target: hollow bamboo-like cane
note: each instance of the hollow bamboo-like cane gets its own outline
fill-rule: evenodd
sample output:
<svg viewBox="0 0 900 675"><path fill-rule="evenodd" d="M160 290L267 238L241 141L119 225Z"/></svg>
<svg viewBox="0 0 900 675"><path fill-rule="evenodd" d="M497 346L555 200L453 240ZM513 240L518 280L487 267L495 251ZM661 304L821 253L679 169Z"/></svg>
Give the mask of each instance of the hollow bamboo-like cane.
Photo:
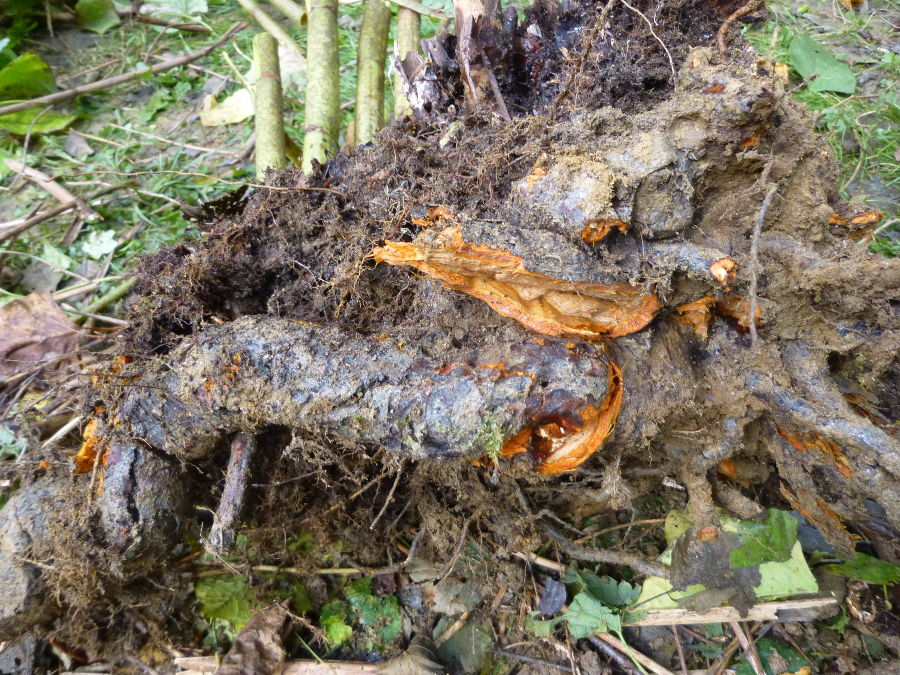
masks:
<svg viewBox="0 0 900 675"><path fill-rule="evenodd" d="M276 40L270 33L258 33L253 40L254 60L258 64L260 75L255 87L256 173L258 179L262 179L267 171L273 168L277 169L285 167L285 137L283 125L283 108L280 70Z"/></svg>
<svg viewBox="0 0 900 675"><path fill-rule="evenodd" d="M396 52L401 63L409 53L417 51L420 35L420 15L413 10L403 7L398 7L397 22ZM412 110L409 102L404 92L403 83L404 79L401 73L395 72L393 76L394 108L394 116L398 119L412 115Z"/></svg>
<svg viewBox="0 0 900 675"><path fill-rule="evenodd" d="M257 4L256 0L237 0L240 5L252 16L263 29L274 37L282 47L289 49L302 56L302 51L296 43L284 29L268 14Z"/></svg>
<svg viewBox="0 0 900 675"><path fill-rule="evenodd" d="M275 7L283 14L298 26L303 26L307 24L307 14L305 6L300 5L291 0L269 0L271 5Z"/></svg>
<svg viewBox="0 0 900 675"><path fill-rule="evenodd" d="M355 129L356 143L361 145L372 141L379 128L383 125L384 113L385 56L391 16L391 11L383 0L367 0L360 35L358 54L358 75L355 116Z"/></svg>
<svg viewBox="0 0 900 675"><path fill-rule="evenodd" d="M307 90L305 114L305 131L302 168L305 173L311 173L314 160L323 164L336 147L340 120L338 33L337 18L338 0L311 0L310 4L307 49Z"/></svg>

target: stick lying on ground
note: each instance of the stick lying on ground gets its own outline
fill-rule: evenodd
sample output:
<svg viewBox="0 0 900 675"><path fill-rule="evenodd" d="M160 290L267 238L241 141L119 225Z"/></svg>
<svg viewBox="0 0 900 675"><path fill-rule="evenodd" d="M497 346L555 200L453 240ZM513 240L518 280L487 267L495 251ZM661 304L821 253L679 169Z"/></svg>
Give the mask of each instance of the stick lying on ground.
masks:
<svg viewBox="0 0 900 675"><path fill-rule="evenodd" d="M242 22L234 25L219 39L195 52L151 66L147 66L130 72L33 99L0 107L0 115L2 115L52 104L71 99L81 94L104 90L150 73L160 73L187 64L210 53L233 37L237 33L247 28L249 24Z"/></svg>

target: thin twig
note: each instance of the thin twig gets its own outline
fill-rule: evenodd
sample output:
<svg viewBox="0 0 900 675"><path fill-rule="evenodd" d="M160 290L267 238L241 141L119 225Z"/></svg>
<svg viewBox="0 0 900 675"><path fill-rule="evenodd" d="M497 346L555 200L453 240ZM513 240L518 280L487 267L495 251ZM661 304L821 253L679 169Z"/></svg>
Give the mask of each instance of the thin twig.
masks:
<svg viewBox="0 0 900 675"><path fill-rule="evenodd" d="M38 187L44 190L63 205L75 202L87 221L103 220L101 216L85 202L46 174L23 163L12 159L7 159L6 164L11 170L32 182Z"/></svg>
<svg viewBox="0 0 900 675"><path fill-rule="evenodd" d="M641 675L641 671L635 667L633 663L625 656L615 648L594 636L589 636L588 640L609 659L622 671L628 675Z"/></svg>
<svg viewBox="0 0 900 675"><path fill-rule="evenodd" d="M514 552L513 556L538 567L559 573L563 573L565 570L565 566L556 562L532 553L518 552Z"/></svg>
<svg viewBox="0 0 900 675"><path fill-rule="evenodd" d="M371 487L379 482L384 478L389 475L390 471L383 471L382 473L369 481L363 486L344 500L328 508L322 515L323 516L327 515L336 510L348 502L353 500L365 492Z"/></svg>
<svg viewBox="0 0 900 675"><path fill-rule="evenodd" d="M126 172L108 171L88 171L70 174L58 174L55 178L79 177L89 175L113 175L129 177L148 175L175 175L201 178L230 186L239 187L243 186L274 191L300 191L323 192L334 194L340 197L348 196L334 189L319 187L295 186L277 186L251 182L234 181L204 173L170 170Z"/></svg>
<svg viewBox="0 0 900 675"><path fill-rule="evenodd" d="M72 74L61 76L56 79L57 84L73 79L79 78L91 73L101 70L109 66L117 64L121 61L121 58L115 58L89 68Z"/></svg>
<svg viewBox="0 0 900 675"><path fill-rule="evenodd" d="M755 643L752 643L745 633L739 622L731 621L729 624L734 632L752 667L756 675L766 675L760 659L759 654L755 647Z"/></svg>
<svg viewBox="0 0 900 675"><path fill-rule="evenodd" d="M109 123L111 127L130 133L132 133L171 145L204 152L220 154L233 155L235 151L227 150L223 150L174 141L158 135L119 125L114 123Z"/></svg>
<svg viewBox="0 0 900 675"><path fill-rule="evenodd" d="M82 416L76 416L64 425L41 445L41 449L44 450L54 446L59 440L65 436L82 421Z"/></svg>
<svg viewBox="0 0 900 675"><path fill-rule="evenodd" d="M756 323L757 300L757 290L759 269L758 248L759 240L767 212L777 190L777 185L772 184L768 190L756 218L750 252L750 268L751 276L749 290L749 330L753 347L755 347L758 339Z"/></svg>
<svg viewBox="0 0 900 675"><path fill-rule="evenodd" d="M566 554L575 559L619 565L626 565L647 576L659 576L667 579L670 574L669 568L664 565L650 560L638 554L622 551L616 551L596 549L590 549L579 546L551 528L545 527L545 531L560 547Z"/></svg>
<svg viewBox="0 0 900 675"><path fill-rule="evenodd" d="M651 525L664 523L667 518L658 518L654 519L648 519L633 521L626 523L622 523L612 526L604 528L594 532L591 532L578 539L574 540L575 543L582 543L591 539L613 531L634 526L643 525Z"/></svg>
<svg viewBox="0 0 900 675"><path fill-rule="evenodd" d="M683 675L688 675L688 671L685 659L684 652L676 626L672 625L671 628L676 646L680 665Z"/></svg>
<svg viewBox="0 0 900 675"><path fill-rule="evenodd" d="M22 221L11 221L7 223L0 224L0 243L9 239L14 238L32 227L52 218L71 210L79 205L73 201L44 212Z"/></svg>
<svg viewBox="0 0 900 675"><path fill-rule="evenodd" d="M648 657L641 652L632 648L622 641L607 633L599 633L596 637L601 641L621 652L641 665L657 675L674 675L674 673Z"/></svg>
<svg viewBox="0 0 900 675"><path fill-rule="evenodd" d="M467 610L434 641L436 647L440 647L452 637L464 626L470 615L472 610Z"/></svg>
<svg viewBox="0 0 900 675"><path fill-rule="evenodd" d="M203 33L207 33L211 32L210 28L198 23L180 23L155 17L138 12L132 15L135 20L141 23L166 27L189 32ZM128 14L131 14L130 10L126 10Z"/></svg>
<svg viewBox="0 0 900 675"><path fill-rule="evenodd" d="M610 11L615 4L616 0L608 0L595 23L593 28L583 45L576 68L570 70L566 81L553 103L550 113L550 118L554 120L559 106L567 97L576 78L581 76L582 70L588 54L591 50L604 26L607 17Z"/></svg>
<svg viewBox="0 0 900 675"><path fill-rule="evenodd" d="M727 56L727 47L725 41L727 33L733 24L741 17L755 10L760 4L760 0L750 0L746 4L739 8L726 18L726 19L720 27L717 33L716 43L719 51L722 56Z"/></svg>
<svg viewBox="0 0 900 675"><path fill-rule="evenodd" d="M33 99L0 107L0 115L3 115L68 100L82 94L98 91L138 78L150 73L159 73L181 66L206 55L213 51L229 40L237 33L247 28L249 24L241 22L231 27L221 38L197 51L153 66L148 66L123 74Z"/></svg>
<svg viewBox="0 0 900 675"><path fill-rule="evenodd" d="M670 51L666 45L656 33L653 29L653 23L641 11L631 5L625 0L620 0L626 7L640 16L647 24L650 31L653 36L660 44L663 48L667 56L672 74L673 78L673 86L677 76L672 57Z"/></svg>
<svg viewBox="0 0 900 675"><path fill-rule="evenodd" d="M370 530L374 530L374 528L385 512L392 500L402 475L405 462L401 462L401 466L399 467L393 484L382 507L370 525Z"/></svg>
<svg viewBox="0 0 900 675"><path fill-rule="evenodd" d="M123 327L127 327L131 324L127 321L95 313L91 313L79 310L68 304L64 303L60 305L64 311L72 313L116 326Z"/></svg>
<svg viewBox="0 0 900 675"><path fill-rule="evenodd" d="M565 672L573 672L572 668L564 665L558 664L535 658L516 654L515 653L499 649L494 649L493 653L502 657L530 664L537 665L552 669L559 670Z"/></svg>
<svg viewBox="0 0 900 675"><path fill-rule="evenodd" d="M461 554L467 537L469 525L478 515L477 511L476 513L466 518L461 528L460 535L453 554L450 560L442 572L438 577L442 580L448 576L452 572L453 568Z"/></svg>

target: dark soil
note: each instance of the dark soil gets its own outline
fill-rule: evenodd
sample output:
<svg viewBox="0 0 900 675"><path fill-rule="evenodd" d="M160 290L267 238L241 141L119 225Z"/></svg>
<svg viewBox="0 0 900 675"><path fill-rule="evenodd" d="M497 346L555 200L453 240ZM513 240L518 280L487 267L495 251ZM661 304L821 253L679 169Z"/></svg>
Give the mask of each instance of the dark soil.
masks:
<svg viewBox="0 0 900 675"><path fill-rule="evenodd" d="M502 124L488 106L465 107L457 74L444 72L449 106L430 120L398 122L383 131L377 144L345 151L310 179L290 170L266 177L269 187L201 210L198 237L143 261L128 332L118 344L119 361L87 393L108 451L102 494L86 503L87 477L76 480L48 535L34 537L31 558L49 561L27 625L42 621L57 641L81 645L91 657L136 658L143 648L168 643L167 628L190 625L189 592L180 567L170 563L218 504L231 434L252 431L258 443L243 517L249 562L313 570L337 540L343 544L340 564L379 568L403 559L395 543L418 541L417 556L443 566L455 563L467 538L478 546L490 574L473 574L487 599L507 588L502 604L532 606L518 553L540 549L548 522L630 508L643 494L662 490L670 507L688 505L698 529L715 520L714 502L738 512L756 505L802 508L836 549L850 550L854 543L827 515L836 512L851 529L871 519L871 504L879 504L888 521L900 522L900 451L886 419L895 419L898 265L861 252L827 221L845 208L836 196L833 159L765 64L734 39L727 59L714 52L715 32L729 9L701 1L635 4L655 26L618 2L603 29L594 32L598 8L587 2L559 12L538 6L501 44L496 76L514 121ZM592 284L616 284L659 299L660 308L647 326L622 338L585 342L569 334L541 337L476 298L411 267L374 262L373 251L391 241L438 252L442 228L456 224L467 245L512 253L533 273L590 294ZM612 436L577 472L546 477L534 437L528 453L478 467L470 461L494 452L528 421L580 425L579 411L604 400L609 361L623 368L624 402ZM714 317L704 341L682 319L676 307L705 296L749 295L754 277L761 313L755 345L740 315ZM402 428L391 405L428 408L440 386L477 389L481 404L447 393L449 432L425 415ZM714 468L725 458L770 476L761 494L719 481ZM850 472L838 472L833 456L793 450L778 429L791 436L812 435L840 446ZM583 240L583 225L614 216L631 225L595 244ZM741 265L727 289L709 273L710 263L727 256ZM301 529L313 534L312 549L287 550L286 535ZM769 185L778 187L756 243L752 233ZM777 489L781 480L800 497L790 505ZM657 552L647 543L633 560L648 562ZM9 620L0 634L21 633L24 623ZM489 378L477 364L503 363ZM426 630L434 618L426 613L412 629ZM688 490L660 488L666 476ZM392 387L384 416L379 392Z"/></svg>

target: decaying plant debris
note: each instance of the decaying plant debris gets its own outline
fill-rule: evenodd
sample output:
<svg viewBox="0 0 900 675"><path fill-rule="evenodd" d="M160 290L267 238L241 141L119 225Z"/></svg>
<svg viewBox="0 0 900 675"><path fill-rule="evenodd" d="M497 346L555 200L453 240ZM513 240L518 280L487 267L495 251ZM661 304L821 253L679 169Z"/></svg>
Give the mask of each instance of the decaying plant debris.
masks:
<svg viewBox="0 0 900 675"><path fill-rule="evenodd" d="M543 543L539 511L581 483L600 507L623 504L669 477L686 486L695 532L716 525L715 501L741 514L750 498L721 485L714 469L724 460L749 459L778 473L786 496L840 551L853 548L842 522L865 518L869 499L900 523L900 444L877 411L894 420L898 403L883 383L896 375L898 264L860 251L830 220L847 209L836 197L832 159L768 66L735 46L726 59L709 45L719 18L699 5L671 3L670 15L694 13L689 33L663 32L680 69L672 82L665 52L630 9L617 6L595 44L579 45L597 17L591 9L533 17L510 36L509 57L493 65L513 121L506 124L482 108L453 118L438 102L463 99L452 60L419 71L422 78L443 74L435 107L382 133L379 143L338 157L314 181L290 171L270 176L272 186L202 221L207 235L146 260L129 331L116 364L97 374L85 400L97 418L81 460L88 470L69 487L68 503L44 524L17 516L69 478L46 477L17 492L3 512L7 549L0 551L0 574L11 581L0 605L0 636L15 635L76 606L80 623L62 620L56 631L131 648L150 637L176 594L156 609L134 609L138 596L179 582L162 567L193 524L192 506L214 503L233 435L257 436L250 472L271 487L247 488L243 518L264 542L271 533L303 522L324 537L351 524L361 565L381 566L387 560L368 527L382 505L349 498L377 472L406 458L418 461L373 532L385 534L399 514L427 532L419 553L445 561L473 521L492 533L497 566ZM672 579L714 581L706 566L723 542L691 536ZM643 85L626 85L627 55L618 47L627 28L646 57ZM590 472L556 475L582 466L607 471L600 490ZM770 186L775 198L761 209Z"/></svg>

